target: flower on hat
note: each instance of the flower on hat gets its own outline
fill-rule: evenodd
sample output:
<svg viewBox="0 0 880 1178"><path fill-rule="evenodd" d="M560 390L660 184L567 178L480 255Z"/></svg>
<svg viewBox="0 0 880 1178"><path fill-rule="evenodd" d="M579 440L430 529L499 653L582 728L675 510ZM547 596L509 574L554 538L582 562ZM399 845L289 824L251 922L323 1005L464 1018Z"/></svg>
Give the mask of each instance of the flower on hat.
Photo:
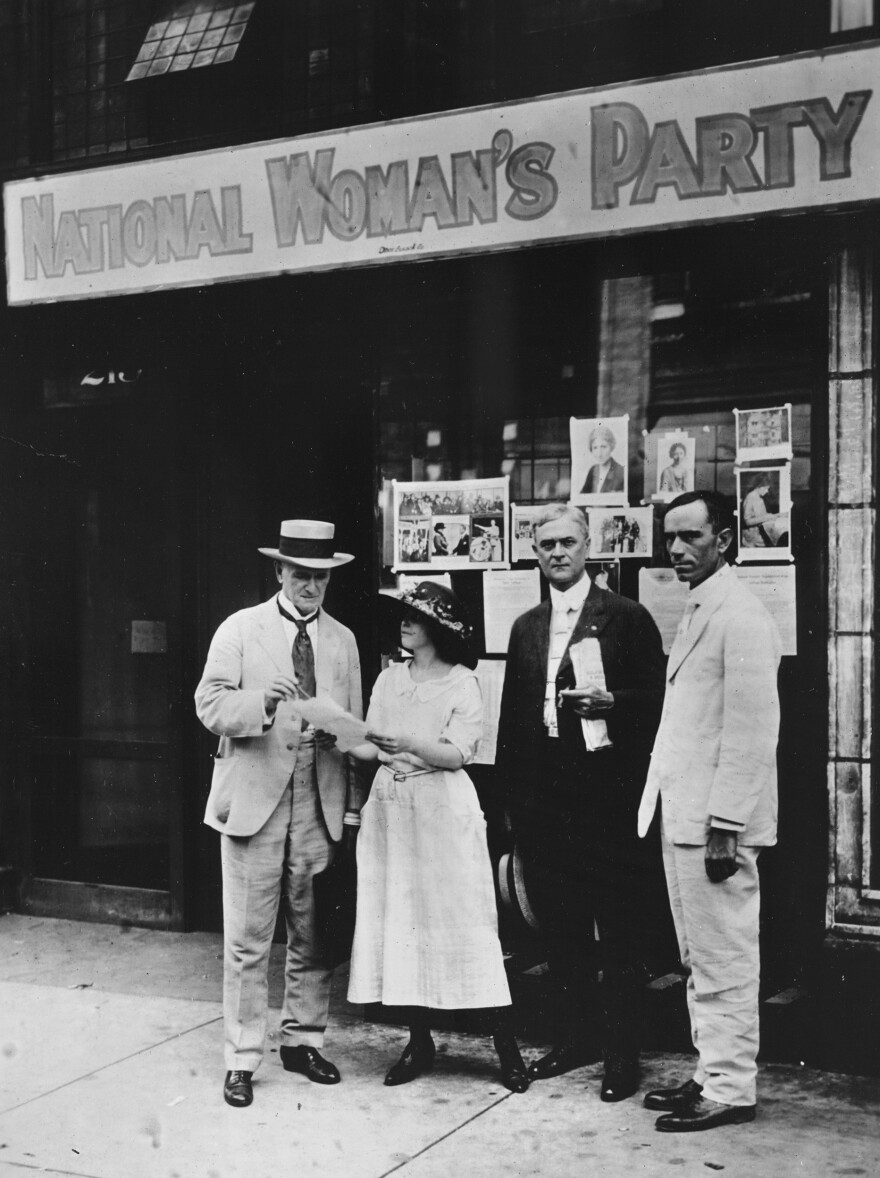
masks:
<svg viewBox="0 0 880 1178"><path fill-rule="evenodd" d="M456 599L449 601L437 594L427 596L420 592L422 584L400 594L399 601L403 604L425 614L440 625L456 633L464 640L471 638L472 628L462 617Z"/></svg>

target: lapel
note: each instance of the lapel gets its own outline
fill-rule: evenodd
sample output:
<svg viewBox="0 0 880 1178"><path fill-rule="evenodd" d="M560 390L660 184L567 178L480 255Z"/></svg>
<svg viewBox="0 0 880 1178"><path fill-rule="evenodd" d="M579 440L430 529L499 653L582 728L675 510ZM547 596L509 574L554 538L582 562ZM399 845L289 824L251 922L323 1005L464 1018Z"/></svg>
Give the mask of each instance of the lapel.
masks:
<svg viewBox="0 0 880 1178"><path fill-rule="evenodd" d="M667 681L671 682L683 662L692 651L703 634L710 619L725 602L736 585L735 575L731 574L725 579L723 592L718 593L712 601L698 606L692 618L686 634L676 636L670 654L667 669Z"/></svg>
<svg viewBox="0 0 880 1178"><path fill-rule="evenodd" d="M549 632L551 609L551 604L549 599L541 603L536 613L536 624L532 628L533 647L532 651L535 660L535 664L540 670L539 678L542 684L546 676L546 671L549 654ZM531 675L527 681L532 682Z"/></svg>
<svg viewBox="0 0 880 1178"><path fill-rule="evenodd" d="M316 686L317 694L328 693L332 688L334 677L334 670L339 643L339 637L332 619L321 609L318 618L318 636L316 666Z"/></svg>
<svg viewBox="0 0 880 1178"><path fill-rule="evenodd" d="M292 653L288 645L281 617L277 605L276 596L262 604L257 619L257 640L280 670L288 675L292 669Z"/></svg>
<svg viewBox="0 0 880 1178"><path fill-rule="evenodd" d="M586 600L571 635L560 665L557 679L566 669L571 667L570 648L584 638L598 638L609 621L609 616L606 606L606 592L592 583Z"/></svg>

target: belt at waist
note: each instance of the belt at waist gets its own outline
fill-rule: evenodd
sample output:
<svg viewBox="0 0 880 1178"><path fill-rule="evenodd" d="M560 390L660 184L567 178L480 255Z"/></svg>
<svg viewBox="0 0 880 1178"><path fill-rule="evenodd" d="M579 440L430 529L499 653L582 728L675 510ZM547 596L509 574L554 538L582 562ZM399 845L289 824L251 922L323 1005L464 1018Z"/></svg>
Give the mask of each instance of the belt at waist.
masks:
<svg viewBox="0 0 880 1178"><path fill-rule="evenodd" d="M432 773L436 771L434 768L418 769L405 772L395 769L387 763L382 762L380 767L390 774L395 781L401 782L413 777Z"/></svg>

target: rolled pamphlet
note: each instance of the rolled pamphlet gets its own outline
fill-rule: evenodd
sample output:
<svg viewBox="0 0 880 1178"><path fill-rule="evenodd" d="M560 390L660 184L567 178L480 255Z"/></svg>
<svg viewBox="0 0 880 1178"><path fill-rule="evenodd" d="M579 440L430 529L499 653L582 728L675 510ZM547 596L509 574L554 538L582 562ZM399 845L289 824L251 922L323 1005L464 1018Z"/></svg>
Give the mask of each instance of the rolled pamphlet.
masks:
<svg viewBox="0 0 880 1178"><path fill-rule="evenodd" d="M568 649L575 675L576 688L596 687L604 691L606 686L601 650L598 638L585 638ZM613 746L604 719L582 719L582 730L587 751L595 751Z"/></svg>

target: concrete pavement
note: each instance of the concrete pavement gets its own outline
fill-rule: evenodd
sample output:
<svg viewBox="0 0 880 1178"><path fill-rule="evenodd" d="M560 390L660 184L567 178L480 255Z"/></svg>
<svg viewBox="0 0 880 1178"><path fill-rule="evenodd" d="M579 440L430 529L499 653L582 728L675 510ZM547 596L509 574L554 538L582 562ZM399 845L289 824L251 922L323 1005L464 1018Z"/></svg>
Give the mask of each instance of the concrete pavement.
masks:
<svg viewBox="0 0 880 1178"><path fill-rule="evenodd" d="M879 1174L880 1165L880 1079L820 1072L788 1065L763 1066L757 1122L693 1135L659 1135L653 1130L654 1117L636 1098L611 1106L598 1101L599 1064L532 1087L525 1095L508 1094L499 1082L488 1038L439 1032L436 1071L402 1088L385 1089L381 1080L405 1038L399 1028L366 1022L344 1001L345 971L339 970L326 1052L343 1071L343 1084L325 1089L281 1069L275 1042L255 1079L255 1102L248 1110L230 1109L222 1100L221 938L212 934L176 934L11 915L0 917L0 1178L25 1178L30 1173L86 1178L274 1178L289 1174L335 1178L377 1178L397 1172L405 1178L573 1177L583 1175L691 1176L723 1171L726 1178ZM690 1060L681 1054L647 1055L644 1087L676 1082L689 1074ZM281 986L281 946L274 947L270 991L275 1023ZM524 1054L535 1055L546 1045L523 1043Z"/></svg>

